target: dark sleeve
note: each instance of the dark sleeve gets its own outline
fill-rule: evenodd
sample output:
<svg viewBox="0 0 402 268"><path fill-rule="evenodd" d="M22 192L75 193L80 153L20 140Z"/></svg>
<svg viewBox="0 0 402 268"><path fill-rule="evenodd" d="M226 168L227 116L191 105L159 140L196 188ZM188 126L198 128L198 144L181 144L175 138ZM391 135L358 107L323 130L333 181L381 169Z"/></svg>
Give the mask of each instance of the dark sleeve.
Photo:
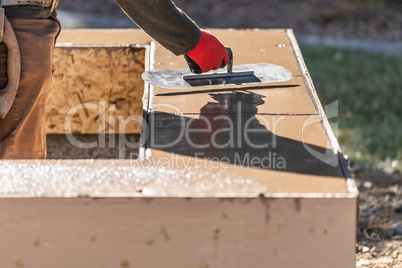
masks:
<svg viewBox="0 0 402 268"><path fill-rule="evenodd" d="M191 20L183 11L176 7L174 3L170 0L115 0L131 19L148 34L162 45L171 51L176 55L181 55L186 53L193 49L197 44L201 36L201 31L194 21Z"/></svg>

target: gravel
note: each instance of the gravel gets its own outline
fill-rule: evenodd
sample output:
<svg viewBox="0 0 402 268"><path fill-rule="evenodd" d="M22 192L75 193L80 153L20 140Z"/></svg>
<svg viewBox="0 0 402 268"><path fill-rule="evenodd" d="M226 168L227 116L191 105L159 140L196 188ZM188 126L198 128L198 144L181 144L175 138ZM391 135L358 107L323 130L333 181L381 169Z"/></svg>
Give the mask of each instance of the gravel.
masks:
<svg viewBox="0 0 402 268"><path fill-rule="evenodd" d="M402 176L368 175L362 175L356 174L356 181L359 187L360 194L359 205L359 216L357 238L357 268L402 268L402 213L401 209L402 205Z"/></svg>

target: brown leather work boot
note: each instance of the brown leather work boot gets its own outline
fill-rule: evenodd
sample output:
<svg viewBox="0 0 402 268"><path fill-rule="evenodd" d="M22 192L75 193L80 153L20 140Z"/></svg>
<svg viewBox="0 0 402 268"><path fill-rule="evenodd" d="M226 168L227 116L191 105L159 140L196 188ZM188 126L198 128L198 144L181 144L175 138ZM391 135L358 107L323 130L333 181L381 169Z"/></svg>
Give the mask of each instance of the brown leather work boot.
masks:
<svg viewBox="0 0 402 268"><path fill-rule="evenodd" d="M16 98L9 112L4 120L0 120L0 159L46 159L46 154L45 109L47 97L51 82L52 72L52 55L56 37L60 30L60 23L55 19L50 18L48 19L9 19L17 38L21 55L21 79ZM4 88L7 83L7 53L4 44L0 44L0 89Z"/></svg>

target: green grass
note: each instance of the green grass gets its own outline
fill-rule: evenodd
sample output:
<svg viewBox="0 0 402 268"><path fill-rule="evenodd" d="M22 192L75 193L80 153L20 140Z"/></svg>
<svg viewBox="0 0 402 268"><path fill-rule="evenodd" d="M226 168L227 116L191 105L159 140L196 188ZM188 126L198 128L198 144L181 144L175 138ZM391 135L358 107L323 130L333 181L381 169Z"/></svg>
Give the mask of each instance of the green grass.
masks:
<svg viewBox="0 0 402 268"><path fill-rule="evenodd" d="M371 173L384 172L384 167L392 168L395 173L402 173L402 57L395 57L380 55L376 55L360 52L337 49L302 47L303 55L308 69L314 82L317 92L324 107L335 101L339 101L338 117L330 119L330 123L338 123L338 139L344 154L348 155L353 164L363 167L366 172Z"/></svg>

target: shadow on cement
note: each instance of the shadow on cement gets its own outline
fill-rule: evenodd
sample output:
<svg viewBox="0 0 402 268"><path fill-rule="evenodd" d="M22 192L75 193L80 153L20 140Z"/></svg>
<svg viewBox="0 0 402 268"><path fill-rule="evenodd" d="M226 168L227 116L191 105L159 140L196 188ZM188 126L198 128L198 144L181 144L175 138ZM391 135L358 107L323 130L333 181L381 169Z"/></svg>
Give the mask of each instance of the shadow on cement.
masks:
<svg viewBox="0 0 402 268"><path fill-rule="evenodd" d="M266 128L265 125L261 123L261 116L257 117L257 107L265 103L263 99L265 96L247 91L235 91L231 93L216 93L210 92L210 96L218 102L210 102L203 106L199 115L192 116L188 115L181 116L162 112L156 112L148 115L148 130L147 148L155 149L182 155L223 162L241 166L307 174L339 177L345 178L339 165L338 155L331 150L276 135ZM310 153L315 152L316 157ZM271 122L270 128L274 127Z"/></svg>

